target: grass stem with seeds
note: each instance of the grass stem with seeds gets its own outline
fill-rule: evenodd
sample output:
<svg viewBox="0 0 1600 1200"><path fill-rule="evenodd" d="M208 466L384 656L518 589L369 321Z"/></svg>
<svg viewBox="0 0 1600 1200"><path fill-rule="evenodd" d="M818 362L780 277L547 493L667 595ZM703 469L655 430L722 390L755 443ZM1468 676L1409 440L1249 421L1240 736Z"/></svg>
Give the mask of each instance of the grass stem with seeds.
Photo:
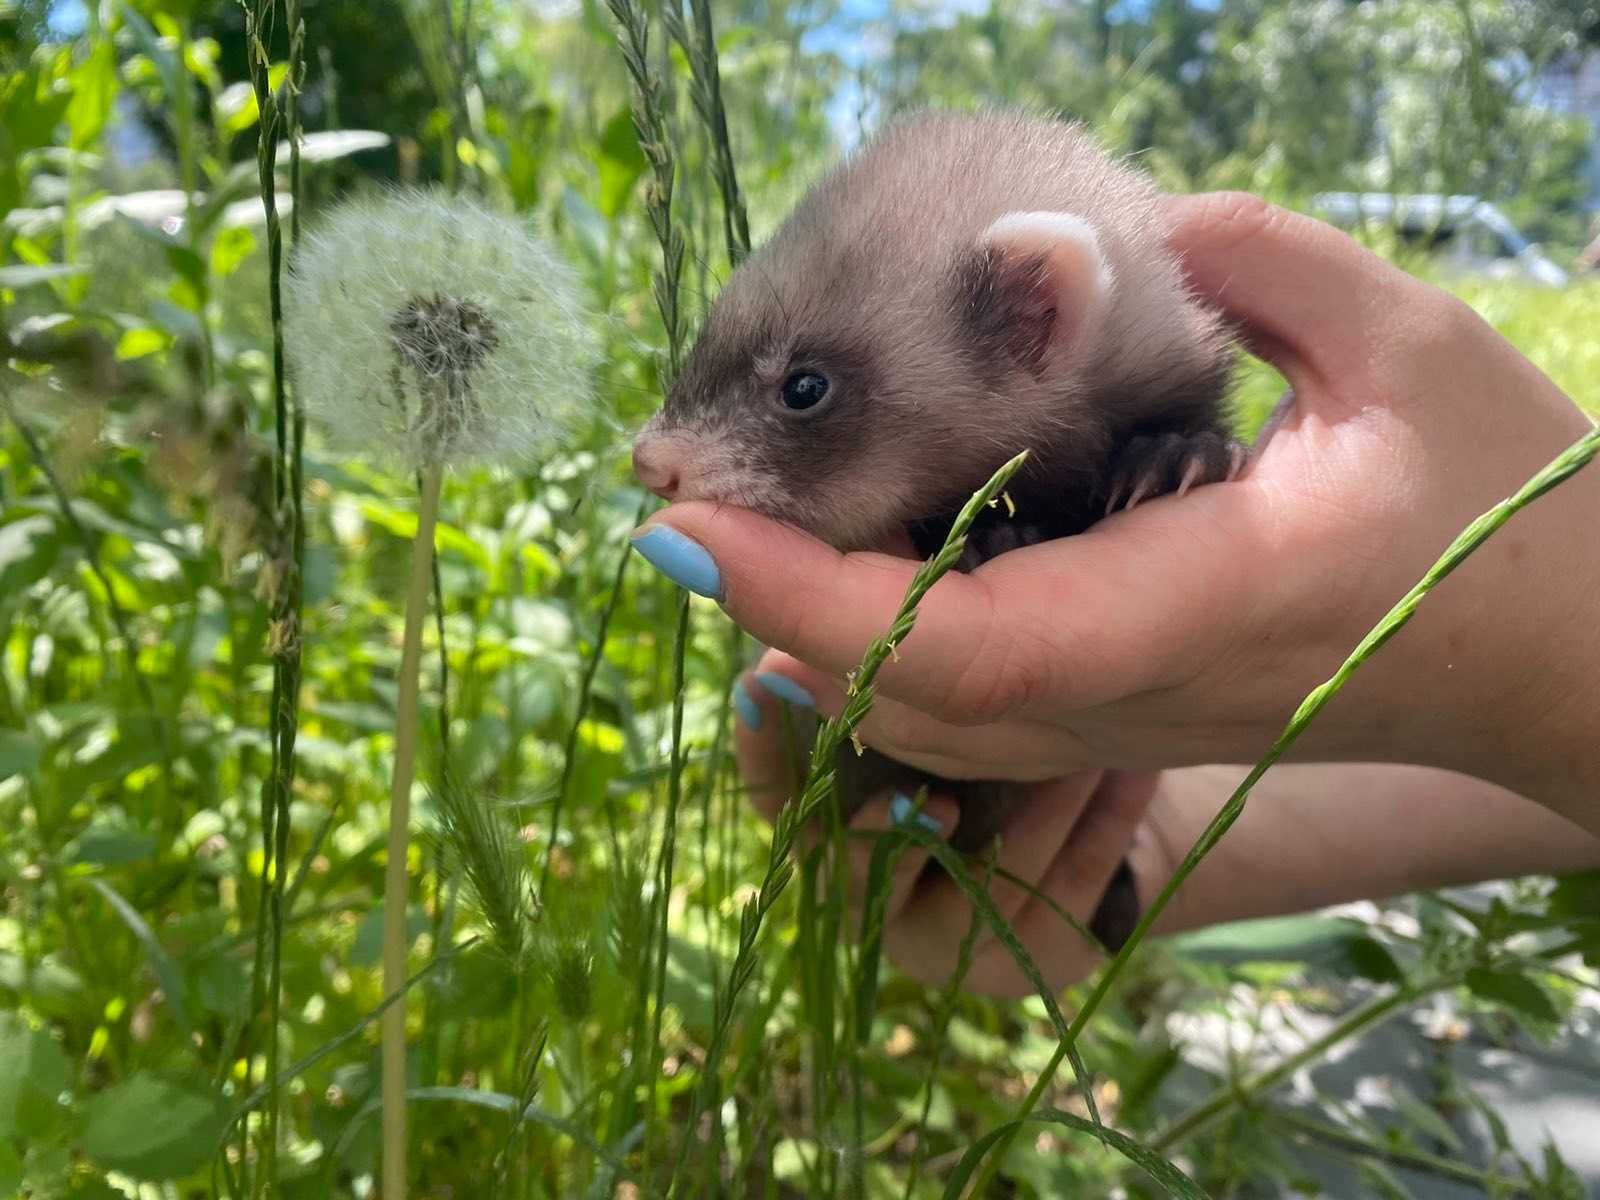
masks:
<svg viewBox="0 0 1600 1200"><path fill-rule="evenodd" d="M842 715L823 721L813 743L806 781L800 796L782 809L774 823L766 871L756 894L741 911L738 944L724 990L718 1000L686 1130L694 1131L713 1091L740 996L759 970L757 951L766 917L782 896L794 874L792 854L798 834L836 787L836 753L852 738L874 702L876 676L898 646L914 630L921 601L934 584L955 566L965 549L967 532L989 501L999 494L1028 458L1026 450L1005 463L959 512L941 549L919 567L909 585L888 631L870 644L853 676ZM691 1134L683 1139L668 1193L674 1195L693 1139Z"/></svg>

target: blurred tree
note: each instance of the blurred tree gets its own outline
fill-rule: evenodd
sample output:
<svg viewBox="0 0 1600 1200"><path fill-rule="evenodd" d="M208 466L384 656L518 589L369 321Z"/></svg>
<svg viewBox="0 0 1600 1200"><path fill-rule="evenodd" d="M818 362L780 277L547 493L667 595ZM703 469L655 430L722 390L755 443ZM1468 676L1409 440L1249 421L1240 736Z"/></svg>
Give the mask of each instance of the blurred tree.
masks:
<svg viewBox="0 0 1600 1200"><path fill-rule="evenodd" d="M1051 109L1085 121L1113 148L1136 155L1170 188L1237 186L1296 202L1328 188L1474 192L1502 203L1539 236L1568 234L1582 215L1585 126L1539 106L1532 83L1546 64L1600 38L1600 6L1589 0L1467 0L1451 5L1422 0L1228 0L1155 0L1145 5L1108 5L1095 0L1055 5L992 6L942 23L910 3L891 4L889 49L870 75L879 106L887 113L925 103L1011 103Z"/></svg>

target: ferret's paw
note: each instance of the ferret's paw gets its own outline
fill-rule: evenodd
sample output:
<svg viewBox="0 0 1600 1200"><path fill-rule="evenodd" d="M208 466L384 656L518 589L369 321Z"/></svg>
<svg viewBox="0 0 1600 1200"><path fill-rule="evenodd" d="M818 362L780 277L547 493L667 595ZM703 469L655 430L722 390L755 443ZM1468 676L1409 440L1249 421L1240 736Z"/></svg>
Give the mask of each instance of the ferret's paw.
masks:
<svg viewBox="0 0 1600 1200"><path fill-rule="evenodd" d="M1243 469L1249 453L1246 445L1225 435L1210 431L1188 435L1176 433L1131 439L1115 456L1105 514L1134 508L1143 501L1167 494L1183 495L1193 487L1234 479Z"/></svg>
<svg viewBox="0 0 1600 1200"><path fill-rule="evenodd" d="M1015 519L1006 519L997 521L980 523L971 530L962 559L957 564L957 570L969 571L1005 552L1049 540L1049 533L1040 525Z"/></svg>

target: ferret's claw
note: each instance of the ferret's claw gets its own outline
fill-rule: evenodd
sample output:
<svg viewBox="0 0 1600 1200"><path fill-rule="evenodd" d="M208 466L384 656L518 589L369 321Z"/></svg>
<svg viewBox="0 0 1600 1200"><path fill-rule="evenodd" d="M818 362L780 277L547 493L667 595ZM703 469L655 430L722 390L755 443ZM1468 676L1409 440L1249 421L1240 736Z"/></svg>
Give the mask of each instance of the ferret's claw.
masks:
<svg viewBox="0 0 1600 1200"><path fill-rule="evenodd" d="M1214 431L1191 434L1171 433L1132 439L1118 452L1111 475L1112 483L1105 513L1131 510L1144 501L1168 494L1183 496L1196 487L1237 478L1247 463L1248 449L1241 443Z"/></svg>
<svg viewBox="0 0 1600 1200"><path fill-rule="evenodd" d="M1230 457L1230 468L1226 478L1228 482L1239 477L1243 472L1248 462L1249 454L1249 448L1239 441L1230 441L1229 447Z"/></svg>
<svg viewBox="0 0 1600 1200"><path fill-rule="evenodd" d="M1181 498L1198 481L1200 474L1203 469L1203 465L1198 459L1191 459L1185 469L1182 477L1176 490L1175 495ZM1232 471L1228 477L1232 478Z"/></svg>

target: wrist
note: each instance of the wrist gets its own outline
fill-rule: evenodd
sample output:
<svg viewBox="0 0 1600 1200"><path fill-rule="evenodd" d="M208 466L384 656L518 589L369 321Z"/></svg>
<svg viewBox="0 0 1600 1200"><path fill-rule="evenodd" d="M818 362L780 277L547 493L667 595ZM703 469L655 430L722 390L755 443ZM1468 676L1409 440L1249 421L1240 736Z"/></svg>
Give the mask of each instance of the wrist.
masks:
<svg viewBox="0 0 1600 1200"><path fill-rule="evenodd" d="M1590 617L1600 596L1600 539L1594 538L1593 523L1600 510L1600 471L1593 463L1513 519L1485 549L1498 559L1505 586L1483 595L1478 614L1478 645L1500 647L1497 656L1505 665L1502 678L1482 692L1463 744L1467 760L1457 766L1549 807L1592 832L1600 832L1600 623Z"/></svg>

